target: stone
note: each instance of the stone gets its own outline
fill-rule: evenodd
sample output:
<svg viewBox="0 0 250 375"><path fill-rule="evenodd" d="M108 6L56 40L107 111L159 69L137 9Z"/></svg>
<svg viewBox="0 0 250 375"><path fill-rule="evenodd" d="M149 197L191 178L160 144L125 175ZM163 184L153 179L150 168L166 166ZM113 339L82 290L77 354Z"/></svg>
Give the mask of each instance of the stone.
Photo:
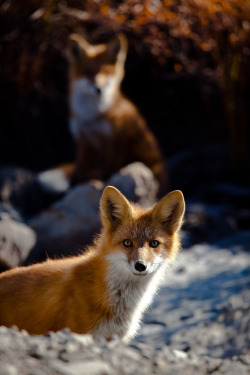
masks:
<svg viewBox="0 0 250 375"><path fill-rule="evenodd" d="M143 207L148 207L152 205L156 202L159 191L159 184L154 177L152 171L143 164L139 162L134 163L130 164L123 168L117 173L115 174L108 180L107 185L112 185L119 189L129 200L134 202Z"/></svg>
<svg viewBox="0 0 250 375"><path fill-rule="evenodd" d="M99 209L99 203L103 188L103 184L90 182L76 187L69 190L68 194L62 199L53 204L49 209L43 212L29 221L29 225L37 233L37 243L25 263L33 263L43 261L48 257L51 258L79 254L83 245L92 242L93 235L99 231L100 225L100 221L98 213Z"/></svg>
<svg viewBox="0 0 250 375"><path fill-rule="evenodd" d="M34 231L22 221L19 215L10 207L4 204L0 204L0 266L2 271L4 271L4 265L8 270L8 267L13 267L17 266L23 262L27 257L29 253L34 246L36 241L36 235Z"/></svg>
<svg viewBox="0 0 250 375"><path fill-rule="evenodd" d="M18 375L18 372L14 365L8 364L0 364L0 374L3 375Z"/></svg>
<svg viewBox="0 0 250 375"><path fill-rule="evenodd" d="M214 242L218 243L219 240L226 237L231 236L236 233L237 227L232 209L228 206L219 206L203 203L190 203L187 199L186 204L185 221L182 229L184 234L183 239L183 243L184 247L189 247L197 243L207 242L214 243Z"/></svg>
<svg viewBox="0 0 250 375"><path fill-rule="evenodd" d="M84 334L86 335L80 334L76 334L72 333L71 336L73 340L82 346L87 347L88 347L94 344L93 336L89 334Z"/></svg>
<svg viewBox="0 0 250 375"><path fill-rule="evenodd" d="M64 365L58 364L58 363L53 366L53 369L63 375L80 375L84 374L93 375L114 375L116 374L112 369L106 362L98 360L96 360L92 361L89 360L85 361L73 362L69 364L62 364Z"/></svg>
<svg viewBox="0 0 250 375"><path fill-rule="evenodd" d="M203 195L203 189L207 187L212 182L231 176L232 172L232 166L230 163L230 153L228 147L216 142L214 143L202 144L198 147L186 149L174 154L168 158L168 163L170 176L171 186L172 189L179 189L189 194L190 193L195 194L196 198L199 194ZM201 191L200 189L201 185L203 185Z"/></svg>
<svg viewBox="0 0 250 375"><path fill-rule="evenodd" d="M12 166L8 166L0 168L0 201L13 207L24 217L29 217L39 212L61 196L61 192L56 190L57 189L51 190L47 189L39 180L38 176L30 170L24 168Z"/></svg>

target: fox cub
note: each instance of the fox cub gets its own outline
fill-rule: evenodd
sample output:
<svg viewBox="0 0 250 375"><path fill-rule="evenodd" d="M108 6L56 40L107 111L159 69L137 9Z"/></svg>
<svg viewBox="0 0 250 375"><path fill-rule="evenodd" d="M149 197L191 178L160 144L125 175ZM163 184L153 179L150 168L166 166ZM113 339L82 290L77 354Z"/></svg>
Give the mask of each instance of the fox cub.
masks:
<svg viewBox="0 0 250 375"><path fill-rule="evenodd" d="M127 164L136 161L140 161L149 167L159 182L163 192L166 182L166 176L163 158L156 140L138 111L132 103L123 96L120 90L121 82L124 76L124 65L127 53L127 41L124 35L119 35L105 44L91 45L80 34L71 34L69 38L66 52L69 63L69 95L71 115L70 120L70 130L76 142L76 163L73 178L73 183L79 183L93 178L104 180Z"/></svg>
<svg viewBox="0 0 250 375"><path fill-rule="evenodd" d="M25 329L31 334L43 334L49 331L56 331L67 327L72 331L78 333L91 333L95 337L102 337L109 340L115 335L126 340L134 336L138 328L143 313L150 303L165 274L169 263L174 260L179 248L178 232L180 228L184 212L184 199L181 191L173 191L160 200L153 208L144 210L133 205L114 187L107 187L103 193L100 206L100 213L103 226L100 234L96 239L94 245L86 250L86 254L76 257L57 260L49 260L43 263L25 267L16 268L5 272L0 275L0 324L9 327L15 325L20 329Z"/></svg>

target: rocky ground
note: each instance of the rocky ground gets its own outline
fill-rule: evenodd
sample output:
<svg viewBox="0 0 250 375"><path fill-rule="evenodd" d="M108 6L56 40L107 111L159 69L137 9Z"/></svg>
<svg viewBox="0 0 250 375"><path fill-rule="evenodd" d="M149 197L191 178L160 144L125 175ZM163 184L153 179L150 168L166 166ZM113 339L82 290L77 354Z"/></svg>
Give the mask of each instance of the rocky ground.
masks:
<svg viewBox="0 0 250 375"><path fill-rule="evenodd" d="M213 187L217 195L217 203L203 199L187 199L186 223L183 228L183 248L168 275L152 306L146 315L138 336L129 345L115 340L109 343L101 342L94 342L91 336L73 334L66 330L41 336L30 336L25 332L19 332L14 328L0 327L0 375L117 375L137 374L198 375L212 374L217 375L246 375L250 373L250 252L249 208L245 203L250 192L236 187L226 188L219 184ZM23 261L23 257L32 249L34 256L41 256L41 244L45 239L44 233L50 233L49 229L58 236L67 234L67 228L72 228L72 220L79 221L77 231L69 240L83 241L84 237L78 236L89 232L89 226L98 227L98 203L103 187L100 183L82 185L71 190L48 209L37 213L24 221L22 217L28 208L17 204L24 201L14 190L15 184L6 184L6 178L2 186L1 196L11 193L9 203L16 199L15 204L2 203L0 210L0 251L6 262L13 265ZM151 178L147 170L139 170L137 165L113 176L109 182L119 188L123 185L127 187L126 195L139 203L146 204L149 188L143 189L147 184L152 187ZM47 239L47 246L54 241L52 237ZM155 189L149 198L154 201ZM82 215L84 208L87 216ZM90 216L86 207L90 207Z"/></svg>
<svg viewBox="0 0 250 375"><path fill-rule="evenodd" d="M250 260L249 253L239 250L215 248L207 245L197 245L183 251L175 265L173 273L169 275L165 286L161 291L149 315L138 339L144 341L149 340L160 346L167 344L177 349L202 355L209 355L216 357L228 358L245 353L250 354Z"/></svg>
<svg viewBox="0 0 250 375"><path fill-rule="evenodd" d="M250 373L250 254L237 243L229 248L220 248L208 245L195 245L188 249L183 249L176 263L166 279L166 283L159 293L152 308L148 312L139 334L128 346L118 341L107 343L102 342L94 343L91 336L73 334L66 330L56 333L50 333L44 336L30 336L25 332L19 332L15 329L0 328L0 375L7 375L79 375L105 375L163 374L200 375L207 374L246 375ZM246 233L242 233L243 240Z"/></svg>

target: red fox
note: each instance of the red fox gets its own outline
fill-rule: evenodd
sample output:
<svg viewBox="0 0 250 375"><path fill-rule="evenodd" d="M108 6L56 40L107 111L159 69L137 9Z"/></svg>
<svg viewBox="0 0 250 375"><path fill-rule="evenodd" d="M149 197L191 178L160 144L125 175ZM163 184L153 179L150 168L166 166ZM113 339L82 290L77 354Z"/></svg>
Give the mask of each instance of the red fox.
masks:
<svg viewBox="0 0 250 375"><path fill-rule="evenodd" d="M154 136L147 126L143 118L133 104L122 95L120 87L124 74L124 65L127 53L127 38L122 34L105 44L91 45L80 34L70 34L66 52L69 63L69 78L70 108L71 112L70 121L70 130L76 142L76 164L72 184L81 183L92 178L96 179L105 180L126 165L135 161L140 161L150 168L158 181L163 192L166 184L166 173L163 158L157 142Z"/></svg>
<svg viewBox="0 0 250 375"><path fill-rule="evenodd" d="M58 260L47 260L46 262L26 267L21 267L6 271L0 275L0 324L9 327L15 325L20 329L25 329L31 334L43 334L49 331L56 331L66 327L77 333L92 333L94 338L101 337L109 340L116 336L128 340L136 334L143 313L150 303L164 276L169 263L173 261L179 249L179 238L178 234L182 221L185 205L183 196L180 191L174 191L165 196L152 208L144 210L133 205L116 188L108 186L104 191L101 199L100 212L103 227L93 246L88 248L85 254L75 257Z"/></svg>

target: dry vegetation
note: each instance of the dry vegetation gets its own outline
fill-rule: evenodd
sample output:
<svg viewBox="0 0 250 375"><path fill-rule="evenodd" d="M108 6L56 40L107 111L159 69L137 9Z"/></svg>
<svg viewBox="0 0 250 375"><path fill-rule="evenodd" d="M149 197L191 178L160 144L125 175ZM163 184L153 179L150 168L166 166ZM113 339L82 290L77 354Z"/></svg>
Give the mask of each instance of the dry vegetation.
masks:
<svg viewBox="0 0 250 375"><path fill-rule="evenodd" d="M128 36L130 48L127 67L132 77L131 82L126 85L128 94L136 99L141 94L139 89L133 89L133 78L141 69L143 74L147 73L146 81L151 85L155 78L168 85L170 80L178 83L181 79L196 88L193 93L193 102L200 96L207 111L214 111L211 118L218 116L218 111L224 116L223 123L227 125L228 132L232 147L234 159L239 166L246 161L248 145L247 123L249 123L249 111L247 107L249 99L250 64L250 0L145 0L115 0L111 1L99 0L43 0L2 0L0 7L1 43L0 47L1 61L0 75L3 89L11 87L10 100L14 103L14 96L25 106L32 105L34 113L46 112L47 114L66 103L67 79L67 67L63 51L68 34L73 31L87 35L92 42L101 42L118 32L123 32ZM162 107L150 109L159 113L156 117L148 115L151 126L158 122L158 134L164 134L163 127L171 127L171 115L163 121L158 118L168 115L163 108L162 97L165 91L159 88L159 97L152 104L161 103ZM175 92L176 109L184 100L180 93L183 87ZM43 114L43 122L55 123L53 116ZM221 102L214 107L211 103L212 96ZM141 107L149 105L139 98L138 103ZM190 122L196 122L195 117L187 113L191 118ZM7 124L9 120L5 112L4 117ZM6 97L1 92L0 99ZM152 95L157 96L156 88ZM37 103L31 101L35 96ZM28 119L20 117L24 122ZM64 122L67 114L65 109ZM50 108L48 102L53 103ZM61 118L56 118L59 123ZM12 123L16 121L15 116Z"/></svg>

